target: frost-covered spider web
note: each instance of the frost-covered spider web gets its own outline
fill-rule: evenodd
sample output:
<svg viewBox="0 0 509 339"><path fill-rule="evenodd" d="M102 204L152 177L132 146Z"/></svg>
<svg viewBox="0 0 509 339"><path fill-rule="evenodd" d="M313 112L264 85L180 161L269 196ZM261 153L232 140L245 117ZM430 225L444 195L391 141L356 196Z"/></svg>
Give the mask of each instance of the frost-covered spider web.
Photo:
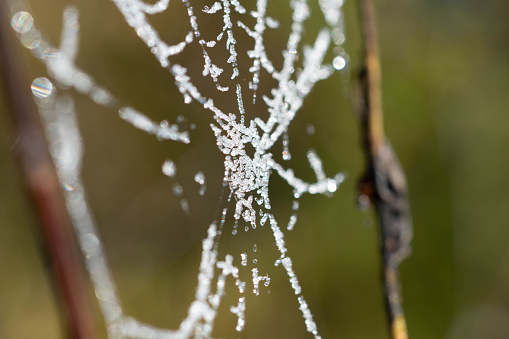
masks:
<svg viewBox="0 0 509 339"><path fill-rule="evenodd" d="M207 6L182 0L190 26L180 41L170 44L162 39L149 20L150 16L171 10L169 0L161 0L152 5L139 0L111 0L128 24L156 58L162 68L169 72L186 103L197 102L210 117L210 125L219 150L223 154L225 196L234 206L233 211L224 206L218 219L211 222L202 245L202 251L195 297L179 327L173 330L155 328L128 316L123 310L106 260L105 253L81 179L82 145L71 96L58 94L52 82L46 78L36 78L31 87L42 115L50 148L66 197L66 201L96 293L110 337L149 338L206 338L211 336L218 309L226 293L226 279L232 278L240 296L237 304L230 307L230 312L237 316L236 331L243 331L245 321L247 284L252 284L253 294L258 295L260 283L269 286L271 278L260 273L257 267L252 268L250 278L239 275L239 265L247 266L247 256L244 252L238 265L231 254L220 258L218 252L219 240L228 217L233 217L232 235L241 227L254 229L268 224L279 254L274 263L285 270L301 311L307 331L316 338L320 338L316 324L304 296L287 249L281 223L276 220L271 208L269 181L272 174L278 174L293 190L295 199L292 205L293 214L285 224L288 231L293 229L297 221L298 199L305 194L333 194L345 178L341 173L327 178L320 158L314 150L307 151L308 161L316 176L316 182L305 182L282 163L290 159L288 129L316 82L327 78L335 71L346 67L347 57L339 46L345 41L341 8L344 0L321 0L317 2L325 23L309 46L302 42L307 20L312 12L306 0L290 0L291 25L280 65L271 60L264 36L268 30L278 30L280 23L269 15L270 3L266 0L257 0L252 10L238 0L221 0ZM178 123L156 122L135 108L123 104L106 89L98 85L93 77L75 64L79 41L78 10L71 6L63 12L63 27L59 47L51 46L35 26L33 17L23 8L23 3L15 1L11 3L12 15L11 24L23 45L45 64L49 75L63 90L73 88L99 105L116 110L124 121L158 139L188 144L193 141L192 131L183 130ZM192 46L197 47L202 56L201 74L193 75L187 65L173 60ZM209 38L210 32L203 32L198 12L220 22L222 27ZM177 168L173 160L167 159L162 166L162 173L174 178ZM193 177L200 186L200 196L206 193L206 179L202 171ZM263 79L267 77L276 85L266 94L259 94ZM235 101L234 111L217 98L231 93ZM215 50L226 47L227 62L214 60ZM283 144L282 161L278 161L274 151L278 142ZM243 52L239 47L239 41L249 41L250 48ZM182 186L175 185L173 189L175 196L181 196ZM249 65L241 65L240 58L244 53L247 57ZM188 201L180 199L182 209L188 212ZM255 114L262 106L264 114ZM240 74L245 67L247 74Z"/></svg>

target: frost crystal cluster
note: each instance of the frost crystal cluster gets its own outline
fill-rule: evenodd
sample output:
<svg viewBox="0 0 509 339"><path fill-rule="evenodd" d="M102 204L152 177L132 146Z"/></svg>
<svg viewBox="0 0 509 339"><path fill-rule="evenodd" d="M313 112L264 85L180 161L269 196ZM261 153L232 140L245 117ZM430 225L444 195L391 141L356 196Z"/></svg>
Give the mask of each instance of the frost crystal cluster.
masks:
<svg viewBox="0 0 509 339"><path fill-rule="evenodd" d="M169 10L170 0L160 0L151 5L139 0L111 0L140 39L145 43L162 67L169 72L186 103L197 102L211 115L210 126L215 136L218 148L224 157L224 184L229 190L229 199L235 203L233 235L240 223L253 228L269 224L279 255L274 262L286 271L308 331L316 338L320 337L310 309L304 298L285 243L284 234L271 211L269 181L271 174L277 174L293 188L295 200L292 207L293 212L286 228L291 231L297 222L298 198L304 194L332 194L345 178L340 173L331 178L326 176L320 158L313 149L306 152L309 163L316 176L316 182L309 183L297 177L293 170L282 165L272 151L276 143L283 142L282 161L290 159L288 131L293 120L316 83L346 65L347 58L340 46L345 40L342 11L343 0L317 0L326 26L319 31L310 47L302 42L306 21L311 14L307 0L290 0L291 25L281 65L276 65L269 57L264 36L268 30L278 30L280 23L267 14L268 0L257 0L253 11L247 10L239 0L222 0L203 7L199 1L180 0L184 5L190 28L177 43L170 44L163 40L149 21L149 16ZM57 94L52 83L47 78L38 78L33 82L32 89L42 115L50 147L61 182L66 192L66 200L111 338L205 338L210 337L218 308L225 293L225 280L231 276L240 294L237 305L232 305L230 311L238 317L236 331L242 331L246 322L246 281L242 281L232 255L218 258L217 242L229 211L225 207L221 219L211 223L203 243L195 300L190 304L187 316L176 330L156 329L125 315L116 291L92 214L86 200L84 188L80 178L81 144L72 98ZM189 144L192 139L191 133L165 121L156 122L134 108L120 104L115 97L75 64L78 47L78 9L68 8L64 11L61 41L58 47L51 46L37 29L31 15L25 11L13 11L11 23L22 44L46 65L49 76L63 89L72 88L101 105L117 110L122 120L160 140L169 140ZM203 59L201 75L192 77L186 66L173 61L172 57L185 51L192 44L197 44ZM201 87L208 82L218 90L217 95L231 93L236 102L236 111L222 109ZM213 39L205 39L197 16L198 12L223 24ZM258 117L247 120L245 97L251 108L260 100L269 116L265 119ZM269 286L271 278L251 268L253 294L260 294L260 283ZM277 85L266 95L258 95L263 85L262 76L271 78ZM177 170L173 160L165 160L161 172L173 178ZM225 64L214 60L212 50L226 46L227 59ZM205 175L200 171L194 175L201 196L206 193ZM252 48L241 53L237 43L249 40ZM175 196L182 195L182 187L176 183L173 189ZM240 265L247 266L247 254L242 253ZM182 198L181 206L185 211L189 204ZM325 61L332 49L334 56L330 62ZM246 82L240 80L243 67L250 73L242 75Z"/></svg>

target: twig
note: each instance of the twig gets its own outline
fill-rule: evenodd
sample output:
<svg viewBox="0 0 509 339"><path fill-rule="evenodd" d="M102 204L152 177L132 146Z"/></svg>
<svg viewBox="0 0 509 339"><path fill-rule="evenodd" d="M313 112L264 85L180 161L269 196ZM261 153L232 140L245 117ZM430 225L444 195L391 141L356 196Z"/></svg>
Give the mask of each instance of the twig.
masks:
<svg viewBox="0 0 509 339"><path fill-rule="evenodd" d="M381 75L375 17L375 10L372 0L359 0L364 43L364 64L359 75L359 89L360 93L358 106L361 123L361 134L367 162L366 172L359 184L359 194L369 197L376 207L379 223L383 269L384 295L391 336L392 339L404 339L408 338L400 288L398 269L400 262L410 254L411 250L410 243L412 236L412 225L408 199L407 185L403 170L390 144L384 136L381 87Z"/></svg>
<svg viewBox="0 0 509 339"><path fill-rule="evenodd" d="M29 86L25 72L18 65L19 57L16 53L9 31L8 11L5 1L0 1L0 80L3 84L8 111L12 116L20 142L14 147L13 151L24 177L25 188L33 204L45 240L45 244L54 268L54 277L64 303L64 311L68 321L71 338L84 339L98 338L93 325L91 308L87 299L82 270L82 265L77 254L76 243L73 237L70 224L61 190L38 118L33 100L29 94Z"/></svg>

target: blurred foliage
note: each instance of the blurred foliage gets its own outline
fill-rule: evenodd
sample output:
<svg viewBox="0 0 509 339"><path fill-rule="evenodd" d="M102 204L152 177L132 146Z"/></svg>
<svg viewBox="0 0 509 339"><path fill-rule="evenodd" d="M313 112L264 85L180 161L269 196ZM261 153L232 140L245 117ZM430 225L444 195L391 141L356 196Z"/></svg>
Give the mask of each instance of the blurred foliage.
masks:
<svg viewBox="0 0 509 339"><path fill-rule="evenodd" d="M402 264L401 275L409 332L412 339L447 338L452 339L509 338L509 161L507 157L509 116L509 3L502 1L396 1L377 1L383 74L384 107L387 133L406 170L410 189L415 234L413 255ZM210 118L197 104L186 105L170 79L122 19L110 1L91 0L79 3L82 29L78 65L89 72L124 103L139 109L153 118L174 121L180 113L197 126L191 146L159 142L121 121L115 112L97 106L88 99L74 93L85 146L84 179L126 312L154 325L175 328L185 315L195 290L201 240L209 223L217 217L222 175L222 160L209 128ZM313 176L304 156L309 147L317 150L329 175L342 169L349 177L332 198L303 196L296 228L285 237L306 297L324 338L387 338L379 275L378 238L372 212L362 213L356 207L356 181L363 169L363 157L359 146L357 121L349 103L360 52L357 14L354 1L345 2L348 39L345 47L350 55L350 70L317 85L290 129L291 168L311 181ZM63 334L49 271L32 211L26 197L10 150L18 141L11 131L11 122L0 100L0 188L0 338L60 338ZM246 330L241 334L232 334L235 320L228 310L236 295L229 295L222 306L215 336L229 338L309 338L284 271L271 267L277 252L267 225L232 237L227 231L221 241L220 254L247 252L252 261L254 243L261 273L271 275L270 294L262 287L261 297L248 297ZM59 41L62 8L69 3L63 0L31 1L35 22L54 45ZM170 189L175 182L161 174L161 164L167 157L177 161L178 178L191 205L191 217L184 215ZM288 220L291 208L291 191L280 179L273 175L271 199L279 220ZM172 13L153 21L167 40L178 39L182 16ZM23 62L33 77L47 75L39 62L25 52ZM206 171L207 195L199 198L193 176L199 170ZM272 1L276 18L288 25L288 4ZM272 37L276 46L288 34L283 30ZM312 136L305 134L306 124L313 124L318 132ZM307 34L311 39L318 24L312 23ZM245 267L244 280L250 275Z"/></svg>

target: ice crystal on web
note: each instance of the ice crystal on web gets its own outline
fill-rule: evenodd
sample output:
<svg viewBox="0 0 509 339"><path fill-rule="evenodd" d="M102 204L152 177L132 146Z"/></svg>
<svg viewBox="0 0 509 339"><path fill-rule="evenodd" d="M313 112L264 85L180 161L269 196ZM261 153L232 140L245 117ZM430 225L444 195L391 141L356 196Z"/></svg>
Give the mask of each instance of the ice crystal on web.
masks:
<svg viewBox="0 0 509 339"><path fill-rule="evenodd" d="M284 234L271 211L269 180L272 174L277 174L293 189L295 199L307 193L331 195L345 179L341 173L328 178L318 155L313 149L306 153L317 182L309 183L296 176L293 170L282 165L274 154L274 146L281 141L283 145L282 161L291 159L288 131L293 120L316 83L327 78L337 69L345 68L348 58L340 46L344 40L344 27L341 9L344 0L317 0L327 25L318 32L311 47L302 42L306 21L312 13L306 0L290 0L292 22L281 65L275 64L268 56L265 35L267 30L278 30L279 22L267 14L268 0L256 0L256 10L249 11L237 0L220 0L209 6L192 5L190 0L182 0L190 26L180 42L170 44L164 41L149 21L149 16L169 10L170 0L160 0L151 5L139 0L111 0L137 35L173 79L186 104L197 101L210 115L210 127L215 136L217 147L224 157L224 182L234 203L234 235L239 222L253 228L269 223L279 255L274 264L284 267L297 300L307 329L316 339L320 337L310 309L306 302L285 243ZM42 78L32 86L45 122L49 142L60 179L66 190L67 203L105 319L110 337L151 338L169 338L210 337L219 306L224 295L227 277L233 277L240 296L237 305L232 305L230 311L238 317L236 331L242 331L246 322L246 282L241 279L233 256L227 254L223 261L218 258L217 245L226 217L230 212L224 207L221 220L212 221L202 245L202 253L195 299L190 305L187 316L176 330L157 329L124 315L106 260L99 235L80 180L81 144L72 99L47 90L52 82ZM30 14L26 12L13 13L11 24L23 45L45 64L49 75L64 88L72 87L101 105L117 110L121 119L162 141L169 140L187 144L192 140L190 133L166 121L156 122L134 108L124 105L83 70L76 66L79 26L77 9L69 8L64 11L62 35L59 48L52 47L38 31ZM192 44L197 44L202 55L201 77L191 76L186 66L173 61L173 57L185 51ZM237 110L233 112L219 106L200 86L209 80L221 94L233 93ZM205 39L197 15L198 11L223 24L213 39ZM262 102L269 117L247 119L243 96L250 96L249 105ZM254 295L260 294L260 283L268 287L271 278L267 275L260 275L258 267L251 268ZM259 96L262 74L267 75L278 84L267 94ZM178 170L173 160L165 160L161 171L172 179ZM248 62L248 85L240 80L240 55L246 53L243 62ZM224 45L228 56L226 62L214 60L212 51ZM299 201L292 203L292 214L286 228L291 231L296 224ZM200 171L193 178L199 186L199 195L205 195L205 175ZM252 49L241 52L237 43L241 39L251 40ZM182 196L183 187L175 182L172 192L178 197ZM242 252L240 265L247 266L247 254ZM188 200L181 199L182 208L188 211ZM331 49L335 58L329 62L325 61Z"/></svg>

